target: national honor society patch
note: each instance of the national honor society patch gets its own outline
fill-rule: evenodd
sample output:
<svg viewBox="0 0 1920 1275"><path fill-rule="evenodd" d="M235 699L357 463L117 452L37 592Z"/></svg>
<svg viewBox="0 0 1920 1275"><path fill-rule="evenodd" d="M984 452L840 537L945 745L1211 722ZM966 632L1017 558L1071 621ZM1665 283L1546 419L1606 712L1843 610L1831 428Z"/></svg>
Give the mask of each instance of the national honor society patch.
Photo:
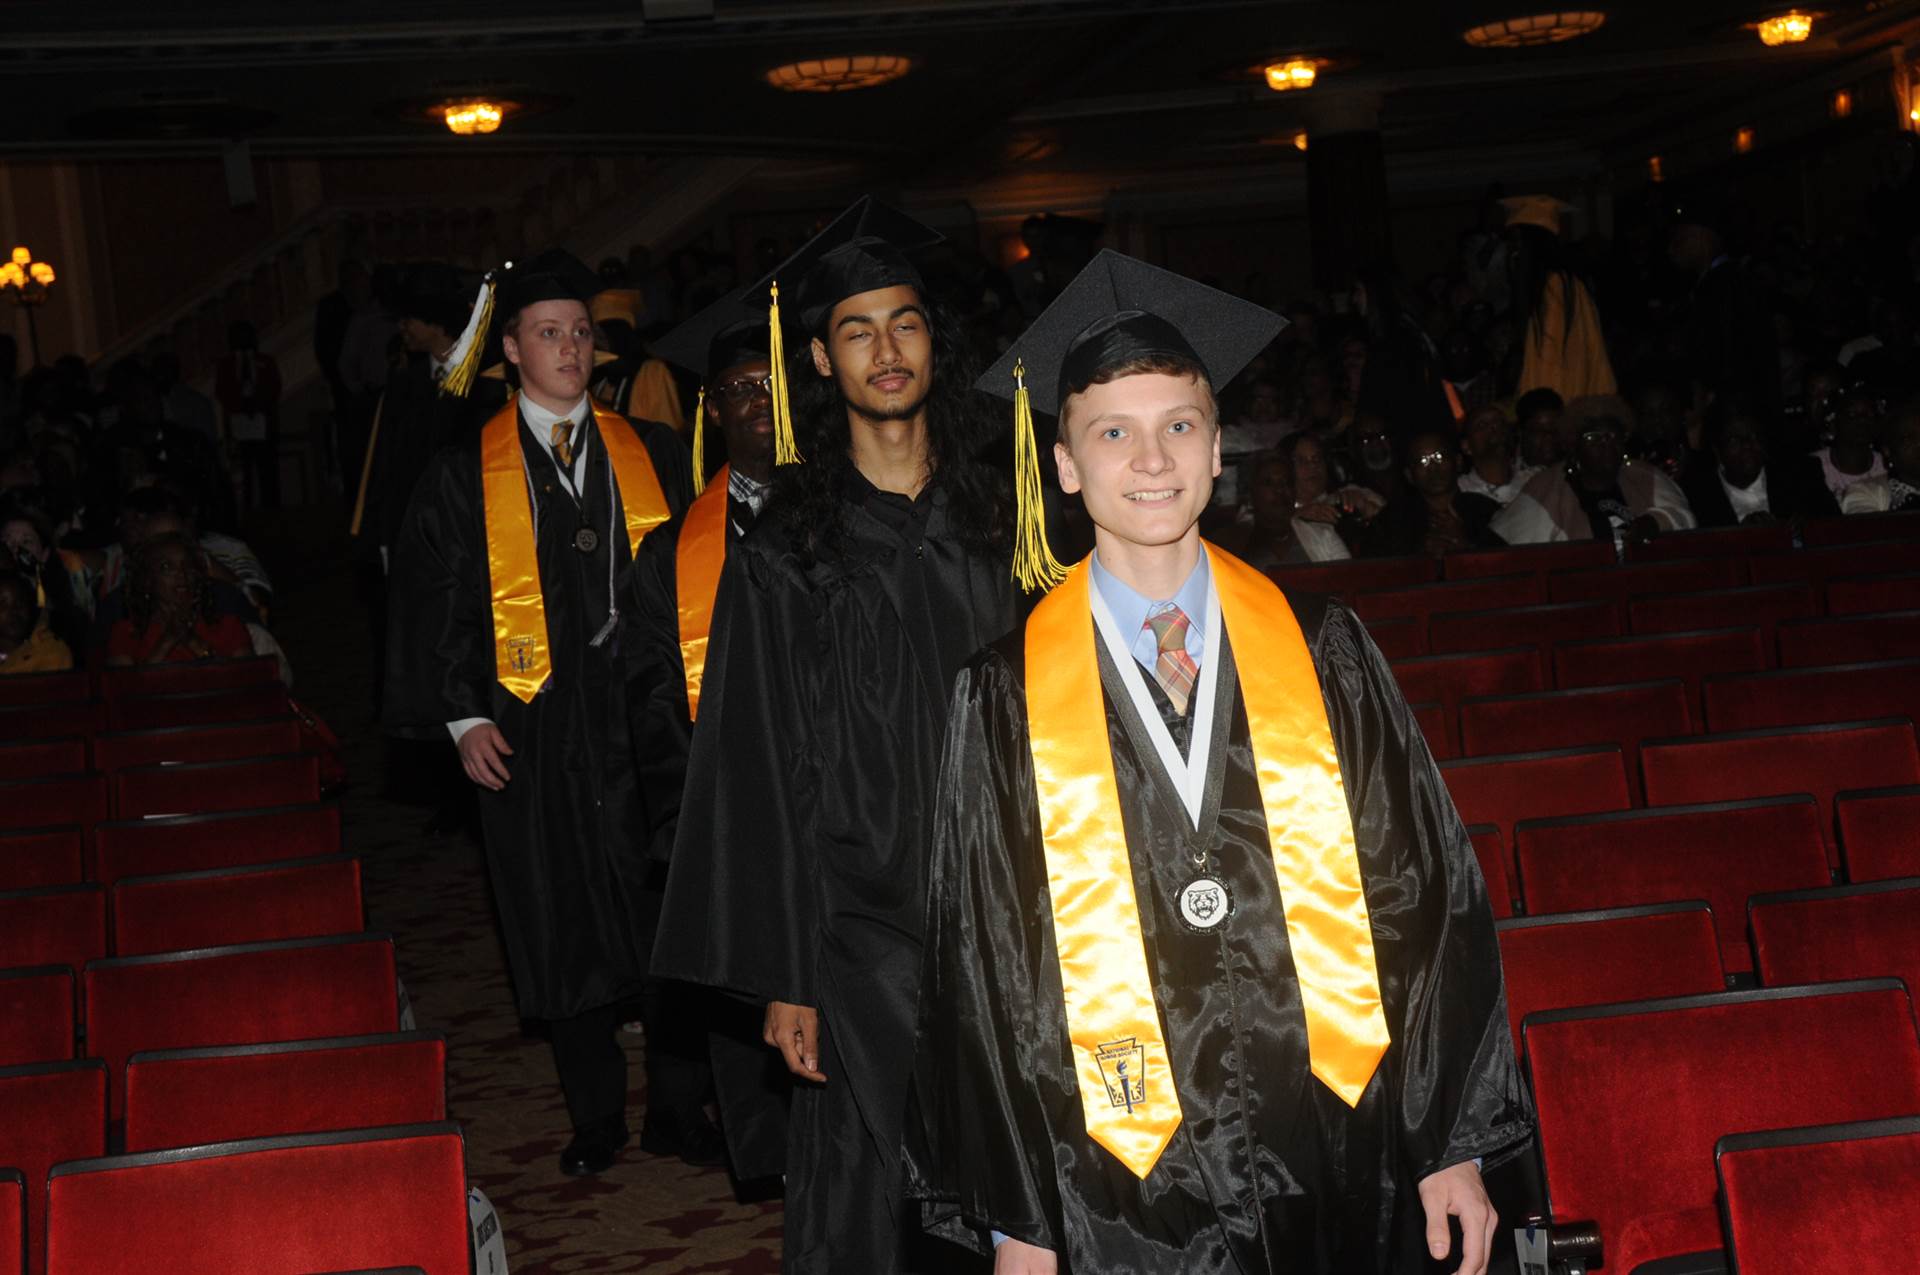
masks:
<svg viewBox="0 0 1920 1275"><path fill-rule="evenodd" d="M1112 1107L1125 1107L1129 1112L1146 1101L1145 1049L1134 1037L1100 1045L1095 1053Z"/></svg>

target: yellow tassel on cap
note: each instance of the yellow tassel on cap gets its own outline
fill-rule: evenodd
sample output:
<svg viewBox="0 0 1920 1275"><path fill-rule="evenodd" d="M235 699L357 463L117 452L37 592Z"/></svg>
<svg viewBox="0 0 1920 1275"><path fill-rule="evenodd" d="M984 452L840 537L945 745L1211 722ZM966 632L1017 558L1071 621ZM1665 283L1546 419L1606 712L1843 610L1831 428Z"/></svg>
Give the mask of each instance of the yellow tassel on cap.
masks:
<svg viewBox="0 0 1920 1275"><path fill-rule="evenodd" d="M494 309L496 285L491 271L483 281L467 325L455 343L453 351L453 362L441 383L440 390L443 395L465 397L479 373L479 366L485 351L487 333Z"/></svg>
<svg viewBox="0 0 1920 1275"><path fill-rule="evenodd" d="M1024 365L1017 360L1014 372L1016 382L1014 435L1017 526L1013 559L1015 580L1026 593L1055 587L1068 573L1052 554L1046 535L1043 486L1030 396L1024 381Z"/></svg>
<svg viewBox="0 0 1920 1275"><path fill-rule="evenodd" d="M784 344L779 304L779 288L776 280L770 288L769 353L776 465L800 463L803 459L798 450L794 431L785 362Z"/></svg>
<svg viewBox="0 0 1920 1275"><path fill-rule="evenodd" d="M704 384L699 388L693 427L692 454L692 467L693 491L696 496L702 493L706 484L704 445Z"/></svg>

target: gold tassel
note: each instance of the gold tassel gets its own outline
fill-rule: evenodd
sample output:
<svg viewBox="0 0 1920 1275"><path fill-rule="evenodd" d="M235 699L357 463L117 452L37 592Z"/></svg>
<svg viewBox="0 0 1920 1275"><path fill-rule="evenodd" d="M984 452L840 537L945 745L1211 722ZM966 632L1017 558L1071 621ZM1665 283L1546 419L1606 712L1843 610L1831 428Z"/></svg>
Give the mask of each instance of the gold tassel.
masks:
<svg viewBox="0 0 1920 1275"><path fill-rule="evenodd" d="M706 481L704 446L704 384L699 388L693 427L692 455L693 489L696 497L704 491Z"/></svg>
<svg viewBox="0 0 1920 1275"><path fill-rule="evenodd" d="M449 369L440 386L442 395L465 397L478 374L487 341L487 335L494 308L496 284L490 273L484 281L467 325L456 344L456 350L464 343L457 363Z"/></svg>
<svg viewBox="0 0 1920 1275"><path fill-rule="evenodd" d="M779 304L779 288L776 280L770 289L769 354L776 465L801 463L803 459L798 450L794 431L786 370L784 344Z"/></svg>
<svg viewBox="0 0 1920 1275"><path fill-rule="evenodd" d="M1014 434L1017 526L1014 550L1014 575L1023 592L1053 588L1066 577L1067 571L1055 558L1046 537L1043 487L1033 415L1022 362L1016 361L1014 372L1016 382Z"/></svg>

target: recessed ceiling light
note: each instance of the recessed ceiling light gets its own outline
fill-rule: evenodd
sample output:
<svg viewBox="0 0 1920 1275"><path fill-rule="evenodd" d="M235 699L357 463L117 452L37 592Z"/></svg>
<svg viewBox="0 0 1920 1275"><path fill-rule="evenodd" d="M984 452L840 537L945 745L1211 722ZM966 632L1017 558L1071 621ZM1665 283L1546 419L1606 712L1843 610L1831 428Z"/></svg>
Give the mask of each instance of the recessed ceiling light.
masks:
<svg viewBox="0 0 1920 1275"><path fill-rule="evenodd" d="M1277 92L1309 88L1315 83L1321 63L1317 58L1295 57L1268 64L1264 69L1264 77L1269 88Z"/></svg>
<svg viewBox="0 0 1920 1275"><path fill-rule="evenodd" d="M1590 34L1604 25L1607 16L1601 11L1563 11L1510 18L1473 27L1461 33L1466 43L1477 47L1500 48L1526 47L1562 42Z"/></svg>
<svg viewBox="0 0 1920 1275"><path fill-rule="evenodd" d="M1762 43L1770 47L1805 42L1811 35L1816 14L1795 10L1765 19L1755 24L1755 29Z"/></svg>
<svg viewBox="0 0 1920 1275"><path fill-rule="evenodd" d="M912 60L904 56L879 54L839 56L804 60L778 66L766 72L766 82L779 89L791 92L831 93L868 88L894 81L906 75L913 67Z"/></svg>

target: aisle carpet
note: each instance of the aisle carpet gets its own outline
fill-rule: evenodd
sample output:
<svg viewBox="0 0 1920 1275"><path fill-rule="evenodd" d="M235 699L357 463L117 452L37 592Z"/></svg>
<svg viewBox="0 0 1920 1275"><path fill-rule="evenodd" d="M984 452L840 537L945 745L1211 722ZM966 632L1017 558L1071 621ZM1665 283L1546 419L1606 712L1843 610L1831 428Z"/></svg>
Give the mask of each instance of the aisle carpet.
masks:
<svg viewBox="0 0 1920 1275"><path fill-rule="evenodd" d="M630 1271L767 1275L779 1270L779 1203L738 1205L724 1172L639 1153L637 1135L644 1112L643 1040L627 1035L633 1098L629 1119L637 1138L613 1170L594 1179L565 1179L555 1167L569 1128L546 1042L523 1033L515 1011L494 923L482 853L471 834L427 835L429 805L382 794L385 745L371 721L371 637L347 565L347 546L289 518L277 528L258 530L258 546L277 570L279 590L274 626L296 669L295 695L330 722L344 739L352 779L343 805L347 849L363 858L369 928L393 933L401 975L420 1027L448 1037L448 1115L464 1128L470 1180L498 1207L513 1275Z"/></svg>

